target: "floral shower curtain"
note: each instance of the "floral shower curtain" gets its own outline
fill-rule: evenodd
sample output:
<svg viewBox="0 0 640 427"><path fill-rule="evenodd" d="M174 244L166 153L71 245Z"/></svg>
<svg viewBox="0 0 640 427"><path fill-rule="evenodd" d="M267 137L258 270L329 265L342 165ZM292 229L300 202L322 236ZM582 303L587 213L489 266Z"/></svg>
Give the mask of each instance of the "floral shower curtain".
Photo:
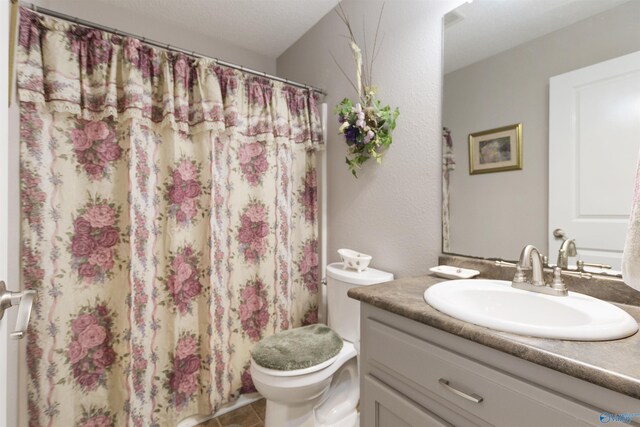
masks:
<svg viewBox="0 0 640 427"><path fill-rule="evenodd" d="M38 299L27 339L29 426L175 426L180 419L195 413L209 413L241 393L254 390L248 372L251 345L276 331L317 321L318 277L315 152L322 142L316 96L306 91L218 66L213 62L154 49L140 42L56 20L22 9L19 34L18 81L21 111L21 184L24 287L38 290Z"/></svg>

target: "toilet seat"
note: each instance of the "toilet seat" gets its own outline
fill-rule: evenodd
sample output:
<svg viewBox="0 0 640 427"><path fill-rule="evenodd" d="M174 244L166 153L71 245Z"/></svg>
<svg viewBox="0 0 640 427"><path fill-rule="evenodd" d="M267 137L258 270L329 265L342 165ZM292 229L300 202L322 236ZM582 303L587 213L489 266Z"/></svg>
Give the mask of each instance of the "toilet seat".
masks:
<svg viewBox="0 0 640 427"><path fill-rule="evenodd" d="M252 359L251 362L252 376L254 376L254 381L257 380L273 385L282 385L288 383L299 385L303 383L311 384L315 382L320 382L324 379L328 378L332 375L346 362L358 354L352 342L344 341L343 347L337 355L326 361L308 368L288 371L282 371L265 368L259 365Z"/></svg>
<svg viewBox="0 0 640 427"><path fill-rule="evenodd" d="M313 366L306 368L294 370L278 370L274 369L266 368L262 366L257 363L252 359L252 361L255 365L255 369L267 375L278 377L287 377L304 375L312 373L323 369L334 363L339 357L340 353L337 354L337 355L325 361Z"/></svg>

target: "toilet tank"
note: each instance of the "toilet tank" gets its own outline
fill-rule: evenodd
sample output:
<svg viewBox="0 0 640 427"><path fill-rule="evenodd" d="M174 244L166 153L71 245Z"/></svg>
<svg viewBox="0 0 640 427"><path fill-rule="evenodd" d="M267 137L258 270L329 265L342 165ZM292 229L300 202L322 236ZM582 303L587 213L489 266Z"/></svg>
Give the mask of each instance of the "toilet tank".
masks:
<svg viewBox="0 0 640 427"><path fill-rule="evenodd" d="M370 268L359 273L355 270L343 269L343 263L333 263L327 266L327 296L328 326L336 332L345 340L354 343L359 342L360 330L360 305L359 301L349 298L347 294L348 290L354 287L365 286L381 283L393 280L393 274Z"/></svg>

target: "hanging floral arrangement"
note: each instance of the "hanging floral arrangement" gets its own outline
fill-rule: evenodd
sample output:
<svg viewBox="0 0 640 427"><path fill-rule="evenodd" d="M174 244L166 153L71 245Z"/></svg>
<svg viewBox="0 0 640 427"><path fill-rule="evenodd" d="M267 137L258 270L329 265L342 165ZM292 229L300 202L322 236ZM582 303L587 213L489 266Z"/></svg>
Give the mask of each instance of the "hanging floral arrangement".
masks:
<svg viewBox="0 0 640 427"><path fill-rule="evenodd" d="M379 165L382 161L382 156L392 143L392 132L396 126L396 120L399 114L399 108L392 109L389 105L383 105L380 100L376 98L376 88L372 82L373 63L379 52L378 36L384 5L381 10L377 26L372 53L368 54L365 41L364 57L353 33L350 21L340 4L336 12L347 28L349 41L356 65L356 82L352 81L334 57L335 62L356 91L359 98L354 101L348 98L343 99L335 108L335 112L338 116L340 123L339 133L343 135L348 148L346 162L353 175L357 178L357 172L365 162L373 157Z"/></svg>

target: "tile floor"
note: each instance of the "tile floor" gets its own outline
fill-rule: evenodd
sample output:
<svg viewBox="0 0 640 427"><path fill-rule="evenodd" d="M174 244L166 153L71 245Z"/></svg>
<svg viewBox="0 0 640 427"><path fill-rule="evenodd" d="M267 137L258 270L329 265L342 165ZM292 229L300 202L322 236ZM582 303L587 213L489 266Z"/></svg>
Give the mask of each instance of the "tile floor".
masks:
<svg viewBox="0 0 640 427"><path fill-rule="evenodd" d="M199 425L199 427L264 427L264 423L266 404L265 398L225 414Z"/></svg>

